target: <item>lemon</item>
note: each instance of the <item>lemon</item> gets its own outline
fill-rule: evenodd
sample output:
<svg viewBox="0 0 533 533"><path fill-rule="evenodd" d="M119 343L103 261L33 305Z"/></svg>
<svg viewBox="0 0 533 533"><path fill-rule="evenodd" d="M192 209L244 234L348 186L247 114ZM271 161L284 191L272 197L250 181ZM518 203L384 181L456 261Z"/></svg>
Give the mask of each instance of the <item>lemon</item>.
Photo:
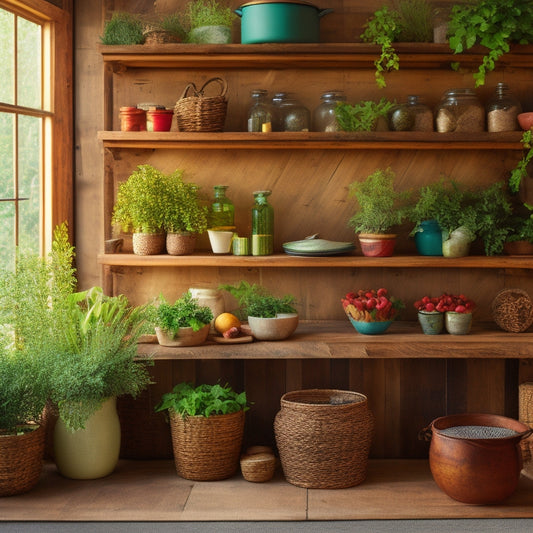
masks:
<svg viewBox="0 0 533 533"><path fill-rule="evenodd" d="M241 324L240 320L236 316L229 312L225 312L217 316L215 320L214 326L217 332L222 333L222 334L228 330L233 327L240 328Z"/></svg>

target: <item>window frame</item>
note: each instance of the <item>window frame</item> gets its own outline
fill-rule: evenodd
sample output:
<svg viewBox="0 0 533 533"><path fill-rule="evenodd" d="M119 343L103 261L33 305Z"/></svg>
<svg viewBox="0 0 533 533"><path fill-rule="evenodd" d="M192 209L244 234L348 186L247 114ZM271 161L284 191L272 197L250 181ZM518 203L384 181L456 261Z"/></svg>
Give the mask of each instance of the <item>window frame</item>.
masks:
<svg viewBox="0 0 533 533"><path fill-rule="evenodd" d="M40 247L43 254L50 251L54 228L63 222L67 222L71 239L73 241L74 216L73 195L74 176L73 139L73 41L72 18L72 0L63 0L62 9L44 0L0 0L0 7L27 19L42 25L43 58L42 69L42 106L43 112L38 115L42 117L43 148L42 159L41 230ZM27 109L21 106L0 104L0 110L10 112Z"/></svg>

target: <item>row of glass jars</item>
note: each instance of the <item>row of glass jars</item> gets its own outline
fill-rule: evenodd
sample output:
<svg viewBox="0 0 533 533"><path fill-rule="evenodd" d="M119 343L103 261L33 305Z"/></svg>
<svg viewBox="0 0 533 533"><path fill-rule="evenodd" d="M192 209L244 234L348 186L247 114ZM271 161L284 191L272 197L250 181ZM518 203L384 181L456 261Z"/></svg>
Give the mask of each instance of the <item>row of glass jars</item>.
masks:
<svg viewBox="0 0 533 533"><path fill-rule="evenodd" d="M394 106L389 113L389 128L394 131L422 131L455 132L478 132L487 130L491 132L513 131L518 129L517 115L522 111L520 103L512 94L506 84L498 83L486 107L481 103L474 90L465 88L451 89L445 92L434 113L418 96L409 95L406 102ZM346 95L341 91L328 91L321 96L321 103L313 112L312 125L310 111L289 93L277 93L270 100L266 90L258 89L251 92L251 102L248 113L248 131L253 132L284 131L310 131L312 126L313 131L339 131L335 115L335 108L338 102L346 102Z"/></svg>

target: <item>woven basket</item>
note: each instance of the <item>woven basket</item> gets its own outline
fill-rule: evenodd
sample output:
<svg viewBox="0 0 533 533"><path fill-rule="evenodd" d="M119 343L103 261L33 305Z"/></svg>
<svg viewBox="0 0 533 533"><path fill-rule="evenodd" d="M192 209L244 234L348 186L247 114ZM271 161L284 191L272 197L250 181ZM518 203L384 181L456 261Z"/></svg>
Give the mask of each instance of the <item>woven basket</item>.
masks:
<svg viewBox="0 0 533 533"><path fill-rule="evenodd" d="M275 435L284 474L289 483L306 488L323 488L327 489L351 487L360 484L366 477L369 452L373 434L374 419L368 407L366 396L356 392L324 389L313 389L286 393L281 399L281 410L277 413L274 424Z"/></svg>
<svg viewBox="0 0 533 533"><path fill-rule="evenodd" d="M233 413L208 417L196 416L190 416L183 418L177 413L169 412L175 466L178 475L188 480L207 481L225 479L234 475L238 468L244 429L245 414L243 410Z"/></svg>
<svg viewBox="0 0 533 533"><path fill-rule="evenodd" d="M46 432L42 424L35 429L22 435L10 436L4 435L0 437L0 497L20 494L28 491L36 485L41 475L45 446Z"/></svg>
<svg viewBox="0 0 533 533"><path fill-rule="evenodd" d="M521 289L504 289L497 294L492 303L492 310L493 318L499 327L506 331L517 333L524 332L530 327L533 322L533 304L527 292Z"/></svg>
<svg viewBox="0 0 533 533"><path fill-rule="evenodd" d="M241 470L244 480L251 482L265 482L271 480L274 474L276 466L276 457L271 453L257 453L249 455L242 455L240 462Z"/></svg>
<svg viewBox="0 0 533 533"><path fill-rule="evenodd" d="M226 116L227 106L227 101L225 97L227 90L227 82L221 78L218 77L210 79L198 90L193 82L187 85L180 98L175 105L175 113L179 131L190 132L219 132L223 131ZM220 94L216 96L206 96L205 91L210 83L218 83L220 87ZM192 91L192 95L188 94Z"/></svg>
<svg viewBox="0 0 533 533"><path fill-rule="evenodd" d="M526 382L519 385L519 421L524 423L533 428L533 382ZM524 467L529 474L533 474L533 466L532 462L533 456L533 436L521 441L520 445Z"/></svg>
<svg viewBox="0 0 533 533"><path fill-rule="evenodd" d="M144 33L145 39L144 45L148 45L165 44L181 42L180 38L174 34L168 31L164 30L151 30Z"/></svg>

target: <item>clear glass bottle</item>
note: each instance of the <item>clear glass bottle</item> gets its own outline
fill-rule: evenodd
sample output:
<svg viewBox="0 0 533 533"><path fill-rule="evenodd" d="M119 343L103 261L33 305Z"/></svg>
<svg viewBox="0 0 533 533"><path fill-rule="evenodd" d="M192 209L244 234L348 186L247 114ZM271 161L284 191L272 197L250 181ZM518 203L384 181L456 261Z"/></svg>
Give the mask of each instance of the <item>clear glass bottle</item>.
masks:
<svg viewBox="0 0 533 533"><path fill-rule="evenodd" d="M422 102L420 97L415 95L409 95L406 102L393 107L389 114L389 123L391 131L433 131L433 114L430 108Z"/></svg>
<svg viewBox="0 0 533 533"><path fill-rule="evenodd" d="M211 205L209 213L209 225L211 229L231 231L235 231L234 216L234 206L231 200L226 195L226 191L229 187L225 185L216 185L214 188L214 199Z"/></svg>
<svg viewBox="0 0 533 533"><path fill-rule="evenodd" d="M290 132L309 131L311 119L310 112L307 108L296 99L291 97L287 97L280 103L281 117L282 131Z"/></svg>
<svg viewBox="0 0 533 533"><path fill-rule="evenodd" d="M505 83L498 83L491 98L487 104L487 128L489 132L516 131L519 127L517 119L517 115L522 112L522 108L520 102L514 97Z"/></svg>
<svg viewBox="0 0 533 533"><path fill-rule="evenodd" d="M437 131L442 133L451 132L480 132L485 130L485 111L484 107L477 97L473 89L465 88L449 89L444 95L436 110L436 123Z"/></svg>
<svg viewBox="0 0 533 533"><path fill-rule="evenodd" d="M274 212L273 208L268 202L267 197L271 194L271 190L253 191L254 199L254 204L252 208L252 255L256 256L261 255L269 255L273 253L274 223Z"/></svg>
<svg viewBox="0 0 533 533"><path fill-rule="evenodd" d="M289 93L285 92L277 92L272 99L272 131L276 131L278 132L283 131L283 123L281 106L284 101L289 97Z"/></svg>
<svg viewBox="0 0 533 533"><path fill-rule="evenodd" d="M260 89L251 90L251 104L248 111L248 115L247 128L248 132L260 132L271 131L272 127L272 105L267 101L268 94L266 90Z"/></svg>
<svg viewBox="0 0 533 533"><path fill-rule="evenodd" d="M321 103L315 108L313 115L313 130L321 132L332 132L340 130L336 119L335 110L338 102L346 102L346 96L343 91L328 91L320 96Z"/></svg>

